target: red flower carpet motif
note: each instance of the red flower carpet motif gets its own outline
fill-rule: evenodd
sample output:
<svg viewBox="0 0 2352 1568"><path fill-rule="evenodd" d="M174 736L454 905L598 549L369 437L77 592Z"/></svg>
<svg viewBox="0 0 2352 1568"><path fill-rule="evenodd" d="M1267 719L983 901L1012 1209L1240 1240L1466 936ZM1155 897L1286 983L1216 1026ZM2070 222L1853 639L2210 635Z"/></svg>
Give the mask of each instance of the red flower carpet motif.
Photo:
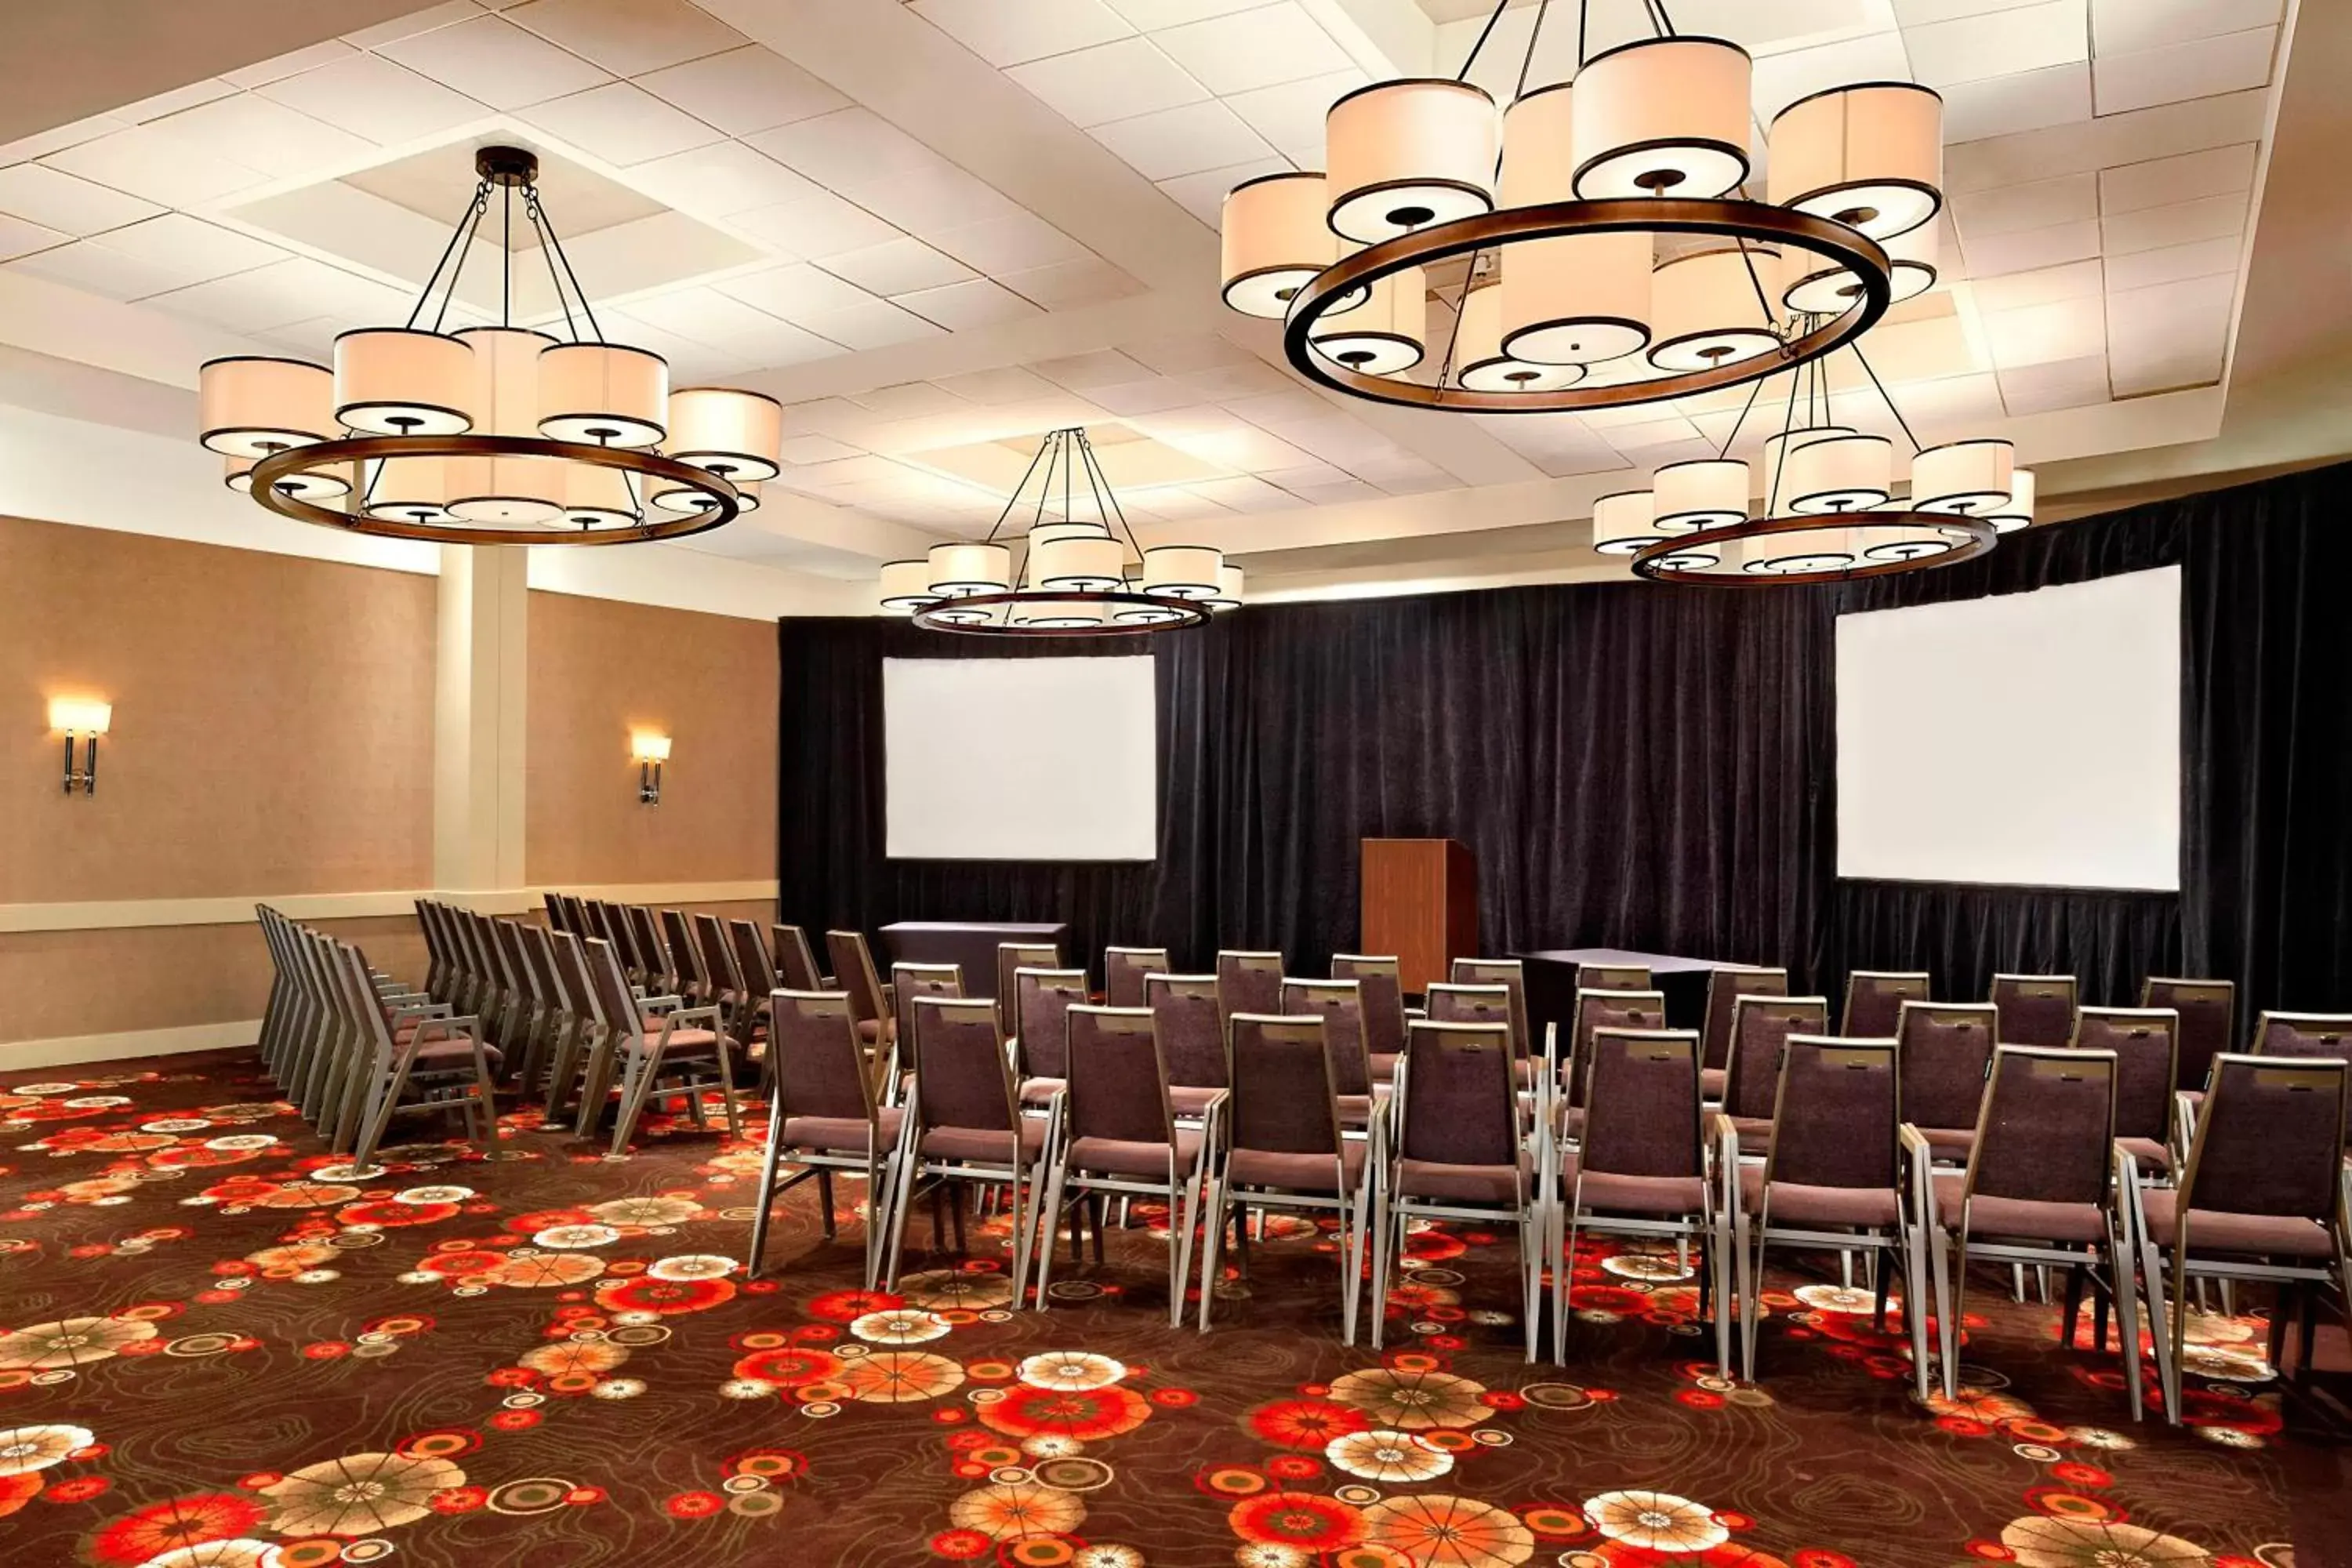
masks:
<svg viewBox="0 0 2352 1568"><path fill-rule="evenodd" d="M1386 1307L1388 1350L1340 1344L1329 1236L1286 1218L1220 1280L1213 1333L1166 1327L1164 1208L1139 1204L1104 1265L1065 1265L1044 1313L1010 1278L1004 1217L967 1215L968 1255L940 1249L919 1205L897 1290L860 1289L861 1184L839 1183L839 1238L824 1241L811 1183L781 1205L765 1279L743 1272L759 1150L681 1118L650 1115L626 1160L510 1117L493 1162L463 1143L409 1142L360 1172L327 1152L241 1052L10 1077L0 1088L0 1562L12 1568L312 1568L386 1561L423 1568L509 1564L1066 1564L1080 1568L1949 1568L1972 1561L2044 1568L2310 1568L2335 1542L2294 1542L2289 1481L2343 1437L2323 1401L2282 1390L2259 1318L2192 1318L2185 1426L2132 1420L2111 1351L2057 1342L2054 1311L1971 1282L1961 1394L1915 1404L1899 1313L1883 1331L1832 1274L1777 1269L1764 1298L1762 1383L1718 1377L1693 1282L1669 1250L1580 1241L1566 1367L1522 1361L1510 1240L1476 1228L1416 1229Z"/></svg>

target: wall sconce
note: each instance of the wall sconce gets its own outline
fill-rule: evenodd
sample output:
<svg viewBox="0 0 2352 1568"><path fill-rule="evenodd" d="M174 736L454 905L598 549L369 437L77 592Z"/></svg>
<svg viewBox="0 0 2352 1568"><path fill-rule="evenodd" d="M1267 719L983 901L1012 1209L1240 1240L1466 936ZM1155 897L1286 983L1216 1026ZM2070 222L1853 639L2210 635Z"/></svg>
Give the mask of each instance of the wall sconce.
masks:
<svg viewBox="0 0 2352 1568"><path fill-rule="evenodd" d="M79 788L84 795L94 795L99 737L108 731L110 721L110 703L88 700L56 698L47 705L50 729L65 733L64 792L69 795ZM76 744L78 737L87 737L87 751L80 768L77 768Z"/></svg>
<svg viewBox="0 0 2352 1568"><path fill-rule="evenodd" d="M642 804L657 804L660 799L662 767L670 755L671 739L667 735L647 731L635 731L631 735L632 752L640 768L639 799Z"/></svg>

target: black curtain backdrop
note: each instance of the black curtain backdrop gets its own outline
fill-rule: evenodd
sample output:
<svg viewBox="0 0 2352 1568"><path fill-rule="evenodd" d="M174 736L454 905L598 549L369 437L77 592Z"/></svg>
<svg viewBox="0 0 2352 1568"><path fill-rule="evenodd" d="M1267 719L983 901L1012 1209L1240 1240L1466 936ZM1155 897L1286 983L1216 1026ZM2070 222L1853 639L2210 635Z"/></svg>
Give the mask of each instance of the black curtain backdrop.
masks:
<svg viewBox="0 0 2352 1568"><path fill-rule="evenodd" d="M1835 587L1748 591L1611 584L1248 608L1201 630L1151 638L1160 697L1160 856L1143 865L893 861L885 858L880 661L886 657L1024 657L1139 651L1044 638L1014 647L923 632L891 617L781 621L780 916L817 929L921 920L1066 920L1076 952L1097 968L1105 943L1163 943L1196 970L1221 946L1278 948L1306 974L1358 943L1358 840L1365 837L1454 837L1475 852L1485 952L1596 944L1790 966L1797 982L1836 993L1848 968L1926 968L1942 996L1980 997L1995 971L2078 973L2090 1002L2130 1003L2149 973L2234 977L2252 1006L2352 1006L2352 618L2342 606L2352 562L2345 466L2028 532L1974 563ZM1837 613L2031 589L2175 563L2183 567L2183 891L2180 895L1843 880L1835 876L1833 634ZM1989 735L1972 754L2008 766L2065 768L2065 755L2017 755ZM1921 767L1979 765L1958 755L1920 758Z"/></svg>

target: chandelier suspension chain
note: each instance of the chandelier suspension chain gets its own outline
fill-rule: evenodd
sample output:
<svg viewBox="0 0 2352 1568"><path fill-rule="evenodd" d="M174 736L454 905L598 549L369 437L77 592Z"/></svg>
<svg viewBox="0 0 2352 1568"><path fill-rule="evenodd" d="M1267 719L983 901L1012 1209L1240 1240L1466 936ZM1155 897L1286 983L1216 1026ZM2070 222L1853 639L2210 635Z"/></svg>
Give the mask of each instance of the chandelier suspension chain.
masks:
<svg viewBox="0 0 2352 1568"><path fill-rule="evenodd" d="M1041 445L1032 458L1021 479L1009 494L1007 500L997 519L981 542L986 543L994 542L1014 509L1018 505L1031 476L1034 474L1039 463L1045 458L1050 443ZM1041 503L1039 515L1043 515Z"/></svg>
<svg viewBox="0 0 2352 1568"><path fill-rule="evenodd" d="M486 198L488 181L479 181L453 227L450 237L425 282L404 324L407 329L414 330L431 299L433 289L458 247L469 220Z"/></svg>
<svg viewBox="0 0 2352 1568"><path fill-rule="evenodd" d="M488 205L488 183L485 181L478 188L478 198L470 216L470 222L465 226L465 238L450 271L439 308L436 314L432 331L441 333L462 276L463 268L469 258Z"/></svg>
<svg viewBox="0 0 2352 1568"><path fill-rule="evenodd" d="M546 264L555 298L563 313L566 331L574 343L582 341L562 279L556 268L552 239L543 223L534 187L526 191L526 216L535 233L540 236L542 260Z"/></svg>
<svg viewBox="0 0 2352 1568"><path fill-rule="evenodd" d="M1466 81L1472 68L1495 30L1504 12L1509 5L1511 0L1498 0L1454 79L1458 82Z"/></svg>
<svg viewBox="0 0 2352 1568"><path fill-rule="evenodd" d="M551 216L546 216L535 182L526 187L530 205L538 210L544 233L554 256L578 300L593 341L601 342L606 342L595 316L593 303L580 284Z"/></svg>

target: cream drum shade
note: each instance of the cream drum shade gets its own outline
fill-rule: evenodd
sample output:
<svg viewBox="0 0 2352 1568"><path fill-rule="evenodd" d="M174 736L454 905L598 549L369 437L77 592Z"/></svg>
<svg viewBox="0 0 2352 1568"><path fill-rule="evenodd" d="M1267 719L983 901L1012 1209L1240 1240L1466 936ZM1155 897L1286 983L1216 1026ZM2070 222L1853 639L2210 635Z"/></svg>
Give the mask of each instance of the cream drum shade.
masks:
<svg viewBox="0 0 2352 1568"><path fill-rule="evenodd" d="M1851 272L1816 253L1791 247L1786 248L1781 269L1781 299L1786 309L1804 313L1835 317L1860 301L1864 291L1859 279ZM1935 285L1938 276L1938 226L1931 221L1901 235L1879 241L1890 262L1890 303L1899 303L1920 295Z"/></svg>
<svg viewBox="0 0 2352 1568"><path fill-rule="evenodd" d="M1109 618L1104 605L1074 598L1039 600L1031 604L1013 605L1009 618L1011 624L1044 629L1076 629L1101 626Z"/></svg>
<svg viewBox="0 0 2352 1568"><path fill-rule="evenodd" d="M1244 573L1241 567L1226 564L1221 566L1219 572L1219 587L1217 595L1207 602L1213 610L1222 612L1239 607L1243 601L1244 584Z"/></svg>
<svg viewBox="0 0 2352 1568"><path fill-rule="evenodd" d="M628 448L652 447L666 435L668 395L668 366L661 356L633 347L594 342L559 343L544 350L540 358L539 430L551 438Z"/></svg>
<svg viewBox="0 0 2352 1568"><path fill-rule="evenodd" d="M1033 551L1054 541L1064 539L1108 537L1108 530L1097 521L1058 521L1034 524L1025 536L1027 547Z"/></svg>
<svg viewBox="0 0 2352 1568"><path fill-rule="evenodd" d="M1738 188L1749 168L1750 60L1745 49L1725 40L1699 37L1667 37L1638 41L1587 59L1576 77L1574 99L1575 195L1586 200L1649 196L1714 198Z"/></svg>
<svg viewBox="0 0 2352 1568"><path fill-rule="evenodd" d="M1104 533L1089 536L1069 536L1030 544L1026 564L1027 582L1034 587L1072 591L1112 591L1124 584L1125 549L1120 542Z"/></svg>
<svg viewBox="0 0 2352 1568"><path fill-rule="evenodd" d="M1213 599L1220 591L1221 552L1212 547L1190 545L1171 545L1148 548L1143 553L1142 588L1146 594L1186 599Z"/></svg>
<svg viewBox="0 0 2352 1568"><path fill-rule="evenodd" d="M1654 497L1650 490L1618 492L1600 498L1594 504L1592 521L1592 547L1597 552L1618 555L1631 554L1664 536L1654 522Z"/></svg>
<svg viewBox="0 0 2352 1568"><path fill-rule="evenodd" d="M1640 351L1650 340L1653 317L1653 241L1646 232L1630 231L1581 234L1518 243L1507 247L1499 302L1504 352L1515 358L1539 364L1586 365L1620 359Z"/></svg>
<svg viewBox="0 0 2352 1568"><path fill-rule="evenodd" d="M1827 525L1820 528L1756 535L1739 542L1741 571L1752 574L1769 575L1843 570L1857 562L1856 544L1852 529L1843 526Z"/></svg>
<svg viewBox="0 0 2352 1568"><path fill-rule="evenodd" d="M340 433L332 410L332 374L325 367L301 361L237 355L211 361L201 366L199 388L200 442L205 447L226 456L259 458L288 447L313 443Z"/></svg>
<svg viewBox="0 0 2352 1568"><path fill-rule="evenodd" d="M1574 384L1584 374L1582 365L1540 365L1511 357L1501 347L1501 289L1498 283L1472 290L1465 300L1454 349L1457 382L1467 390L1496 393L1549 391Z"/></svg>
<svg viewBox="0 0 2352 1568"><path fill-rule="evenodd" d="M1008 546L991 543L950 542L934 545L929 552L929 588L939 596L966 596L1006 592L1011 583L1011 557Z"/></svg>
<svg viewBox="0 0 2352 1568"><path fill-rule="evenodd" d="M1337 258L1337 240L1327 221L1326 180L1321 173L1286 173L1268 175L1236 185L1224 198L1221 217L1221 274L1223 303L1241 313L1265 319L1281 319L1297 291Z"/></svg>
<svg viewBox="0 0 2352 1568"><path fill-rule="evenodd" d="M1763 444L1762 465L1765 503L1769 512L1777 514L1785 510L1789 456L1800 447L1813 441L1855 433L1852 426L1830 426L1811 427L1797 427L1768 436Z"/></svg>
<svg viewBox="0 0 2352 1568"><path fill-rule="evenodd" d="M276 482L276 492L315 504L322 504L351 494L354 488L353 464L336 464L312 470L298 472ZM231 487L249 495L252 488L251 468L255 464L240 459L230 460L246 463L242 472L229 480Z"/></svg>
<svg viewBox="0 0 2352 1568"><path fill-rule="evenodd" d="M668 403L669 426L664 450L674 458L734 479L764 480L781 472L782 407L772 397L728 388L696 387L672 392Z"/></svg>
<svg viewBox="0 0 2352 1568"><path fill-rule="evenodd" d="M1703 459L1664 465L1653 477L1654 515L1658 533L1674 535L1747 521L1750 476L1746 461L1738 459Z"/></svg>
<svg viewBox="0 0 2352 1568"><path fill-rule="evenodd" d="M347 331L336 337L333 353L333 396L336 416L352 430L387 435L443 435L462 433L472 427L476 374L472 348L458 337L420 330L383 328Z"/></svg>
<svg viewBox="0 0 2352 1568"><path fill-rule="evenodd" d="M1854 531L1862 559L1872 563L1923 559L1949 552L1958 547L1958 542L1942 530L1935 527L1878 526Z"/></svg>
<svg viewBox="0 0 2352 1568"><path fill-rule="evenodd" d="M474 378L468 405L474 431L482 434L528 437L539 435L538 360L541 352L555 342L546 334L506 326L467 329L456 335L470 349Z"/></svg>
<svg viewBox="0 0 2352 1568"><path fill-rule="evenodd" d="M1778 275L1780 258L1775 250L1733 247L1690 252L1657 267L1653 278L1654 334L1648 355L1652 363L1667 372L1695 371L1748 359L1778 350L1780 342L1765 312L1758 288Z"/></svg>
<svg viewBox="0 0 2352 1568"><path fill-rule="evenodd" d="M1885 503L1892 494L1893 456L1891 441L1881 436L1847 433L1823 436L1788 450L1781 471L1778 500L1780 510L1802 515L1861 511Z"/></svg>
<svg viewBox="0 0 2352 1568"><path fill-rule="evenodd" d="M251 470L257 459L226 456L223 459L224 484L234 491L242 494L249 494L251 489Z"/></svg>
<svg viewBox="0 0 2352 1568"><path fill-rule="evenodd" d="M1435 224L1491 211L1499 134L1498 118L1493 100L1482 88L1446 79L1406 79L1372 84L1335 100L1327 114L1326 133L1329 228L1347 239L1369 245Z"/></svg>
<svg viewBox="0 0 2352 1568"><path fill-rule="evenodd" d="M1574 200L1573 88L1562 83L1528 91L1513 101L1504 111L1499 202L1505 209Z"/></svg>
<svg viewBox="0 0 2352 1568"><path fill-rule="evenodd" d="M1423 271L1412 267L1371 284L1369 299L1362 305L1339 315L1327 314L1318 319L1308 333L1315 350L1324 357L1349 369L1373 375L1396 375L1420 363L1426 350L1426 297Z"/></svg>
<svg viewBox="0 0 2352 1568"><path fill-rule="evenodd" d="M449 512L457 519L488 525L529 526L552 521L562 511L566 494L566 465L560 459L539 457L469 457L446 459ZM554 340L536 331L505 327L471 328L457 334L472 351L475 386L469 406L475 433L533 438L538 435L538 357Z"/></svg>
<svg viewBox="0 0 2352 1568"><path fill-rule="evenodd" d="M553 522L562 513L567 490L567 465L562 459L544 457L458 457L443 458L449 495L447 509L452 517L485 525L527 527Z"/></svg>
<svg viewBox="0 0 2352 1568"><path fill-rule="evenodd" d="M879 604L883 608L901 613L909 613L932 602L936 596L929 589L930 566L927 561L919 559L887 562L881 567Z"/></svg>
<svg viewBox="0 0 2352 1568"><path fill-rule="evenodd" d="M586 462L565 463L563 521L575 528L605 528L634 525L637 521L637 510L627 474L621 469Z"/></svg>
<svg viewBox="0 0 2352 1568"><path fill-rule="evenodd" d="M2012 467L2009 499L1989 514L1997 533L2015 532L2032 525L2035 502L2035 481L2033 470Z"/></svg>
<svg viewBox="0 0 2352 1568"><path fill-rule="evenodd" d="M1879 240L1906 233L1933 219L1941 205L1943 176L1942 98L1932 89L1913 84L1886 82L1833 88L1800 100L1776 116L1769 131L1769 202L1841 223Z"/></svg>
<svg viewBox="0 0 2352 1568"><path fill-rule="evenodd" d="M2009 502L2013 471L2013 446L2007 439L1976 438L1929 447L1916 454L1912 460L1910 507L1915 510L1985 514Z"/></svg>
<svg viewBox="0 0 2352 1568"><path fill-rule="evenodd" d="M391 521L418 523L446 521L450 517L446 505L449 460L433 455L383 459L369 485L366 510L370 516Z"/></svg>

